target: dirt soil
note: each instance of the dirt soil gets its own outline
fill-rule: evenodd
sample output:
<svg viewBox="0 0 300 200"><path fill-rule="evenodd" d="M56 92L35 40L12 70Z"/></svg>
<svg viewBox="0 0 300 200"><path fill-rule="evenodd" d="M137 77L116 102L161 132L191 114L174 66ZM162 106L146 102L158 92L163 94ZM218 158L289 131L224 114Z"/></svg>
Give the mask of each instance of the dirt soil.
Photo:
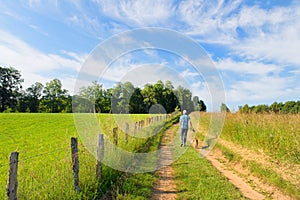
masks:
<svg viewBox="0 0 300 200"><path fill-rule="evenodd" d="M285 179L290 181L295 184L299 183L299 166L295 166L291 167L283 163L280 163L263 154L262 152L257 152L249 150L231 142L220 139L217 141L222 145L241 156L241 160L236 162L231 162L223 155L221 151L215 148L206 156L206 159L210 161L214 167L218 169L229 181L237 187L246 198L255 200L264 199L274 199L283 200L281 199L289 200L293 198L285 194L278 188L269 184L257 177L251 174L250 170L241 164L241 161L254 161L259 163L266 167L269 167L280 175ZM196 148L200 152L201 148Z"/></svg>
<svg viewBox="0 0 300 200"><path fill-rule="evenodd" d="M243 166L242 161L254 161L264 166L273 170L284 179L287 180L296 185L300 184L300 165L290 165L286 163L276 161L263 153L262 151L258 152L244 148L237 144L221 139L219 139L218 142L241 157L241 161L230 162L222 153L219 149L215 148L206 155L206 159L211 162L213 166L217 169L234 185L238 188L245 197L252 200L275 199L281 200L283 199L287 200L294 199L284 193L278 188L269 184L257 177L253 175L247 167ZM174 181L174 171L169 164L172 163L172 156L169 148L165 148L165 144L172 140L174 136L175 125L165 132L161 142L161 146L160 165L169 165L161 169L157 172L159 177L158 181L155 183L153 196L152 196L151 200L164 199L176 199L176 185ZM192 146L194 146L190 134L188 138ZM196 148L200 153L201 147Z"/></svg>
<svg viewBox="0 0 300 200"><path fill-rule="evenodd" d="M175 126L173 126L165 132L162 138L160 146L161 150L159 167L160 166L167 166L157 171L159 178L157 181L154 186L154 191L151 199L154 200L172 200L176 199L176 185L174 179L174 172L173 168L168 164L172 163L172 153L169 148L167 148L166 144L173 140L175 128L176 129L178 128Z"/></svg>

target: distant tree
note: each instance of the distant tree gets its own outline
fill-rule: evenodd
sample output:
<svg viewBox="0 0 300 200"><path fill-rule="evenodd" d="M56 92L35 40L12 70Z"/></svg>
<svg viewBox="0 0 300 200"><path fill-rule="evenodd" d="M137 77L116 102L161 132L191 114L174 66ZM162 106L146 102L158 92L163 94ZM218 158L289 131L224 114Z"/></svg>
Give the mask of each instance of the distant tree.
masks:
<svg viewBox="0 0 300 200"><path fill-rule="evenodd" d="M130 98L129 105L129 113L146 113L146 108L141 90L140 88L135 88L133 93Z"/></svg>
<svg viewBox="0 0 300 200"><path fill-rule="evenodd" d="M226 104L222 103L221 106L220 110L221 108L221 112L230 112L230 110L227 106Z"/></svg>
<svg viewBox="0 0 300 200"><path fill-rule="evenodd" d="M262 104L254 106L248 107L248 105L246 104L242 107L240 107L239 111L243 113L246 113L248 109L249 114L250 113L269 113L288 114L296 114L300 112L300 101L288 101L284 103L281 102L277 103L278 102L274 102L269 106L265 104Z"/></svg>
<svg viewBox="0 0 300 200"><path fill-rule="evenodd" d="M259 105L255 106L255 108L253 110L253 112L258 113L268 113L269 111L269 109L268 105Z"/></svg>
<svg viewBox="0 0 300 200"><path fill-rule="evenodd" d="M298 109L295 109L296 103L295 101L289 101L285 102L285 103L282 109L282 113L286 114L290 113L292 114L296 114L296 110Z"/></svg>
<svg viewBox="0 0 300 200"><path fill-rule="evenodd" d="M194 96L193 98L194 110L196 111L200 111L199 105L199 101L200 101L198 96Z"/></svg>
<svg viewBox="0 0 300 200"><path fill-rule="evenodd" d="M177 96L180 106L181 110L188 110L186 111L190 112L194 110L194 104L192 100L192 94L190 90L179 85L175 91L176 96Z"/></svg>
<svg viewBox="0 0 300 200"><path fill-rule="evenodd" d="M164 85L164 89L165 88L170 91L174 91L174 87L171 81L167 80Z"/></svg>
<svg viewBox="0 0 300 200"><path fill-rule="evenodd" d="M104 90L103 91L103 97L100 102L101 106L101 110L103 110L100 112L107 113L111 113L112 95L112 90L113 90L111 87L110 89Z"/></svg>
<svg viewBox="0 0 300 200"><path fill-rule="evenodd" d="M22 91L20 95L19 96L18 107L18 111L21 112L39 112L40 99L41 99L42 94L43 86L41 83L37 82L36 83L27 88L26 91Z"/></svg>
<svg viewBox="0 0 300 200"><path fill-rule="evenodd" d="M20 95L20 91L22 88L21 83L23 83L23 79L21 79L21 75L19 71L11 67L10 68L0 67L0 112L2 112L8 109L10 109L13 111L17 110L16 109L18 98Z"/></svg>
<svg viewBox="0 0 300 200"><path fill-rule="evenodd" d="M42 106L42 110L46 112L56 113L58 112L62 112L66 109L67 105L66 103L68 102L67 100L68 98L67 91L66 89L62 89L62 85L60 80L58 79L54 79L47 83L46 82L46 86L45 86L43 91L44 95L41 102Z"/></svg>
<svg viewBox="0 0 300 200"><path fill-rule="evenodd" d="M29 101L29 105L28 105L30 112L38 112L39 110L40 99L41 99L43 88L44 87L42 83L36 82L36 83L32 85L28 88L26 89L27 95Z"/></svg>
<svg viewBox="0 0 300 200"><path fill-rule="evenodd" d="M146 112L148 113L150 108L152 107L150 106L157 104L157 100L155 98L153 85L149 84L146 84L142 90L141 93L143 96L144 100L143 100L146 107Z"/></svg>
<svg viewBox="0 0 300 200"><path fill-rule="evenodd" d="M82 110L83 109L87 111L85 112L102 112L103 109L101 107L101 101L103 97L103 92L102 85L100 85L97 81L93 81L92 84L92 85L85 87L80 88L79 93L80 98L76 100L83 102L81 103L84 103L81 105L85 105L85 108L81 107L80 109ZM87 106L88 104L88 108Z"/></svg>
<svg viewBox="0 0 300 200"><path fill-rule="evenodd" d="M275 102L271 104L270 107L270 111L274 113L279 113L280 109L278 104L279 103Z"/></svg>
<svg viewBox="0 0 300 200"><path fill-rule="evenodd" d="M250 112L250 108L249 108L248 104L246 104L238 110L242 113L249 113Z"/></svg>
<svg viewBox="0 0 300 200"><path fill-rule="evenodd" d="M165 88L163 93L163 97L164 101L163 105L167 113L170 113L175 111L175 108L179 106L179 102L177 97L174 92L174 91L167 88Z"/></svg>
<svg viewBox="0 0 300 200"><path fill-rule="evenodd" d="M207 110L207 108L203 100L200 100L199 103L199 111L201 111L206 112Z"/></svg>
<svg viewBox="0 0 300 200"><path fill-rule="evenodd" d="M201 111L206 112L206 106L203 100L199 100L199 97L198 96L194 96L193 98L194 108L195 111Z"/></svg>
<svg viewBox="0 0 300 200"><path fill-rule="evenodd" d="M20 112L30 112L29 105L30 102L26 93L24 90L21 90L18 96L17 111Z"/></svg>
<svg viewBox="0 0 300 200"><path fill-rule="evenodd" d="M112 112L115 113L129 113L129 104L130 98L132 94L134 91L134 87L132 83L128 82L122 83L120 82L116 84L112 91Z"/></svg>
<svg viewBox="0 0 300 200"><path fill-rule="evenodd" d="M159 80L153 85L149 83L145 85L142 89L133 86L132 82L127 82L123 83L119 82L112 88L105 90L98 83L94 82L92 86L84 87L80 89L79 95L74 95L73 100L73 107L75 112L90 112L94 111L93 104L90 102L95 102L97 112L98 111L97 107L100 107L101 112L124 113L148 113L151 107L156 104L160 104L165 110L168 113L174 112L176 108L181 106L179 102L178 94L182 97L181 99L183 107L190 112L194 110L193 102L191 98L192 94L189 90L180 86L180 95L174 88L170 80L164 83ZM198 103L202 110L206 110L206 107L203 101L199 101Z"/></svg>

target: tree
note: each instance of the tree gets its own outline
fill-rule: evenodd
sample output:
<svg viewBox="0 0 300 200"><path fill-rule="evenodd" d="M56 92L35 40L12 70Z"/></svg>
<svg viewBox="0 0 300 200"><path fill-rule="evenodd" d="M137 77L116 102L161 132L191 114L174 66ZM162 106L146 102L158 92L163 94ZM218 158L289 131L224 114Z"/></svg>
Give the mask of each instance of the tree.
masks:
<svg viewBox="0 0 300 200"><path fill-rule="evenodd" d="M201 111L206 112L207 108L203 100L200 100L199 103L199 111Z"/></svg>
<svg viewBox="0 0 300 200"><path fill-rule="evenodd" d="M29 102L28 109L29 107L30 112L38 112L39 108L40 100L42 95L43 87L44 87L42 83L36 82L36 83L31 85L30 87L26 89L27 95Z"/></svg>
<svg viewBox="0 0 300 200"><path fill-rule="evenodd" d="M130 98L132 94L134 91L134 86L129 82L125 82L124 84L120 82L118 83L117 83L115 87L112 91L112 109L113 113L129 113L129 104Z"/></svg>
<svg viewBox="0 0 300 200"><path fill-rule="evenodd" d="M92 85L85 87L80 88L79 95L80 96L77 100L82 102L82 105L85 105L85 108L81 107L81 112L83 108L86 112L91 112L96 110L98 113L102 112L103 108L101 107L101 103L103 96L103 92L102 85L100 85L97 81L93 81L92 84Z"/></svg>
<svg viewBox="0 0 300 200"><path fill-rule="evenodd" d="M146 108L141 90L140 88L135 88L135 89L132 95L131 96L129 104L129 113L146 113Z"/></svg>
<svg viewBox="0 0 300 200"><path fill-rule="evenodd" d="M157 104L157 100L155 98L153 85L149 84L146 84L141 92L142 96L143 94L144 103L146 107L146 112L148 113L150 108L152 107L150 106Z"/></svg>
<svg viewBox="0 0 300 200"><path fill-rule="evenodd" d="M9 68L0 67L0 112L2 112L10 108L10 109L15 110L16 108L18 97L19 97L21 88L22 88L21 83L23 83L23 79L21 79L21 75L19 71L11 67Z"/></svg>
<svg viewBox="0 0 300 200"><path fill-rule="evenodd" d="M160 104L165 110L168 113L173 112L178 105L179 107L179 102L177 97L174 92L173 86L171 82L172 81L166 81L165 84L160 80L153 85L150 84L146 84L141 92L144 98L144 103L146 107L146 112L149 112L149 110L152 106L156 104Z"/></svg>
<svg viewBox="0 0 300 200"><path fill-rule="evenodd" d="M21 112L39 112L40 99L41 99L42 94L43 86L41 83L37 82L36 83L27 88L26 91L22 91L19 96L18 107L18 111Z"/></svg>
<svg viewBox="0 0 300 200"><path fill-rule="evenodd" d="M175 93L178 99L180 106L181 110L187 110L188 113L194 110L194 104L192 100L192 94L190 90L179 85L176 90Z"/></svg>
<svg viewBox="0 0 300 200"><path fill-rule="evenodd" d="M46 86L45 86L43 91L44 95L42 101L42 109L47 112L55 113L65 111L65 110L67 107L67 100L68 98L67 91L66 89L62 89L62 85L60 80L58 79L54 79L47 83L46 82Z"/></svg>
<svg viewBox="0 0 300 200"><path fill-rule="evenodd" d="M199 100L199 97L198 96L194 96L193 98L194 110L197 111L201 111L206 112L206 106L203 100Z"/></svg>
<svg viewBox="0 0 300 200"><path fill-rule="evenodd" d="M226 104L222 103L221 106L221 112L230 112L230 110L227 106Z"/></svg>

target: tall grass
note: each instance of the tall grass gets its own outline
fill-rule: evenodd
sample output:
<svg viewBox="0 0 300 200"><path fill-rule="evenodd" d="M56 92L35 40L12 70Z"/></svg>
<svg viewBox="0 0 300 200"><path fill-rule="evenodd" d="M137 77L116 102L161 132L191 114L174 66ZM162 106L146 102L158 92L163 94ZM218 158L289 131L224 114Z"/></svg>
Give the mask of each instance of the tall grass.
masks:
<svg viewBox="0 0 300 200"><path fill-rule="evenodd" d="M222 133L221 137L239 144L245 147L255 150L261 150L276 159L287 161L293 163L300 163L300 114L295 115L289 114L282 115L274 114L227 114L226 119Z"/></svg>
<svg viewBox="0 0 300 200"><path fill-rule="evenodd" d="M229 113L226 116L224 127L220 136L223 139L241 145L246 148L261 152L268 155L279 162L284 162L291 166L294 166L300 162L300 115L282 114L241 114L237 113L233 114ZM220 149L225 157L232 163L239 162L253 174L271 185L273 185L285 193L298 199L299 199L299 186L292 183L282 177L273 170L254 161L245 161L239 153L231 151L230 147L226 147L219 144L215 147ZM207 113L202 113L199 132L200 131L199 137L202 139L208 128L211 114Z"/></svg>

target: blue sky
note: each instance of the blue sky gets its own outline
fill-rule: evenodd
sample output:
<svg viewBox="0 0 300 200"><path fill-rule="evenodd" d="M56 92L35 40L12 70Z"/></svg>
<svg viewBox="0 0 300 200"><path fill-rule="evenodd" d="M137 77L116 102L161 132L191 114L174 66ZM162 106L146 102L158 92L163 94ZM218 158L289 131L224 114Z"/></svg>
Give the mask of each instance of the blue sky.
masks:
<svg viewBox="0 0 300 200"><path fill-rule="evenodd" d="M25 88L37 81L44 83L58 77L62 82L64 87L72 93L77 75L88 56L95 47L112 36L130 30L147 27L155 27L164 28L176 31L196 41L207 53L218 70L224 84L227 105L232 109L237 110L239 105L269 104L275 101L299 100L300 92L300 1L278 0L236 0L232 1L218 0L194 0L178 1L166 0L132 1L98 0L86 1L82 0L70 1L42 1L38 0L20 1L2 0L0 4L0 66L12 66L20 70L25 80L24 84ZM141 65L146 66L152 64L166 69L172 66L185 78L195 82L188 83L195 94L200 96L206 103L211 100L202 78L196 78L195 72L182 59L159 50L149 50L148 52L132 53L123 56L113 64L117 70L112 67L111 71L104 81L104 85L108 87L122 77L133 77L126 74L132 66Z"/></svg>

